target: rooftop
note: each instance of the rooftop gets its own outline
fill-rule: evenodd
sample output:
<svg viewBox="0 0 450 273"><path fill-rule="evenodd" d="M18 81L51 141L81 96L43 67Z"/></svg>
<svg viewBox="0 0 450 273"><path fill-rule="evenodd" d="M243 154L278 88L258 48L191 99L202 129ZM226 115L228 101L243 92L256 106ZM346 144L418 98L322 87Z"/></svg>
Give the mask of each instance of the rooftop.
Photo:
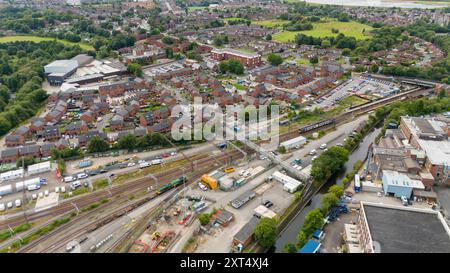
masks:
<svg viewBox="0 0 450 273"><path fill-rule="evenodd" d="M443 252L448 253L450 249L450 231L442 217L439 213L431 210L427 211L425 210L366 203L362 203L361 207L364 211L374 245L380 247L379 251L383 253L436 253Z"/></svg>

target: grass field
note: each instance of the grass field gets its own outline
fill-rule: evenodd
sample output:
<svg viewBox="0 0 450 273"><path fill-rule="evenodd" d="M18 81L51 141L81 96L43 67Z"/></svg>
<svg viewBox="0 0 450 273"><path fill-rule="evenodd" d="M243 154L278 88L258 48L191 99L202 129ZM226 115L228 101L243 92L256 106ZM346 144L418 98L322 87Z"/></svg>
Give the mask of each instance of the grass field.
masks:
<svg viewBox="0 0 450 273"><path fill-rule="evenodd" d="M280 28L285 24L289 22L290 21L285 20L273 19L274 20L269 20L253 21L252 24L263 26L269 28Z"/></svg>
<svg viewBox="0 0 450 273"><path fill-rule="evenodd" d="M334 20L329 20L328 22L320 23L313 23L313 30L299 31L283 31L272 36L273 40L281 42L290 42L295 40L295 36L299 33L315 37L332 37L336 36L340 33L343 33L344 35L354 37L359 40L365 39L369 37L368 33L372 30L371 26L359 23L354 21L348 22L341 22ZM339 30L339 33L332 33L333 28Z"/></svg>
<svg viewBox="0 0 450 273"><path fill-rule="evenodd" d="M29 36L7 36L3 37L0 37L0 43L14 42L17 41L29 41L36 42L47 41L51 41L55 40L62 43L66 45L79 45L82 49L89 50L94 50L94 48L88 44L80 43L69 42L69 41L52 38L47 37Z"/></svg>

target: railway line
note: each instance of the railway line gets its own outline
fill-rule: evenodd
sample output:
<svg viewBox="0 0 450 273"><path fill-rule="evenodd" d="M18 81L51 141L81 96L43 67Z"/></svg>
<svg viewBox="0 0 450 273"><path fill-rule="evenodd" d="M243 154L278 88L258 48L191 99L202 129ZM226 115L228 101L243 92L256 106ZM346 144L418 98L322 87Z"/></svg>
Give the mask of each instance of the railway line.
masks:
<svg viewBox="0 0 450 273"><path fill-rule="evenodd" d="M90 211L81 214L79 218L74 219L38 239L33 241L22 248L19 252L37 252L51 252L60 248L75 238L81 237L105 225L126 214L157 197L156 191L152 191L136 201L119 207L113 210L103 211L105 206L100 206ZM207 155L198 161L196 170L190 174L181 173L181 170L168 170L154 175L158 180L169 181L182 175L186 175L190 181L196 181L203 173L208 172L217 168L217 166L211 163L211 158ZM121 202L126 202L132 193L145 189L148 184L148 179L143 178L133 183L126 183L131 185L126 189L127 195L107 203L109 209L114 204L118 205ZM239 151L231 151L219 156L215 160L223 164L229 159L238 155ZM105 214L92 221L92 216L99 213ZM50 240L51 245L43 248L44 242L48 246L46 240ZM83 221L88 221L88 224L83 224ZM73 207L66 212L72 211Z"/></svg>
<svg viewBox="0 0 450 273"><path fill-rule="evenodd" d="M159 196L156 193L156 189L137 200L125 205L115 208L112 212L108 211L94 220L90 219L103 207L88 212L81 217L73 220L59 227L53 231L43 236L20 249L20 252L53 252L63 247L70 241L88 234L141 206ZM190 174L185 174L192 183L198 179L203 173L211 171L218 167L213 164L204 164L206 163L210 163L210 158L208 161L202 162L200 167L195 170ZM221 163L225 164L228 158L237 154L237 151L233 151L228 154L221 155L216 159ZM173 179L182 175L173 173L170 176L166 175L164 180L170 181L173 176ZM126 195L122 200L123 201L129 198ZM112 205L108 203L108 210ZM87 223L82 223L83 219L87 221ZM42 247L44 241L46 246ZM176 192L180 189L178 188L175 192ZM75 221L77 224L73 225Z"/></svg>
<svg viewBox="0 0 450 273"><path fill-rule="evenodd" d="M73 203L79 208L82 208L106 198L126 192L127 194L147 188L156 184L156 181L150 178L144 177L130 182L114 185L110 188L101 189L88 194L65 201L54 207L49 209L31 214L27 214L26 219L30 222L43 218L57 216L66 213L75 209ZM154 174L154 176L158 181L162 183L183 175L183 170L179 168L174 168ZM26 222L24 214L5 220L0 223L0 229L5 229L9 227L14 227ZM199 168L210 165L213 160L212 156L202 155L200 159L196 160L196 167ZM227 158L236 156L240 153L236 151L232 151L220 156Z"/></svg>

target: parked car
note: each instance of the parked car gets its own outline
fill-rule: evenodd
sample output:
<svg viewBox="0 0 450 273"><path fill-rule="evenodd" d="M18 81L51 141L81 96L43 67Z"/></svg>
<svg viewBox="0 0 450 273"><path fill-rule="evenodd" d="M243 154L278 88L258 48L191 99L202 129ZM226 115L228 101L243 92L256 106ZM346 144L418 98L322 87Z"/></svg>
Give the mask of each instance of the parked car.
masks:
<svg viewBox="0 0 450 273"><path fill-rule="evenodd" d="M60 191L61 189L61 193L65 193L66 191L65 187L63 187L65 186L61 187Z"/></svg>
<svg viewBox="0 0 450 273"><path fill-rule="evenodd" d="M136 165L137 164L133 162L129 162L127 165L127 167L132 167Z"/></svg>
<svg viewBox="0 0 450 273"><path fill-rule="evenodd" d="M36 200L38 197L39 196L35 193L33 194L32 195L32 200Z"/></svg>
<svg viewBox="0 0 450 273"><path fill-rule="evenodd" d="M311 160L311 161L315 161L313 160L317 159L318 156L313 156Z"/></svg>
<svg viewBox="0 0 450 273"><path fill-rule="evenodd" d="M63 179L65 183L72 182L76 180L77 178L73 176L65 176L67 177L63 177L65 178Z"/></svg>
<svg viewBox="0 0 450 273"><path fill-rule="evenodd" d="M5 211L6 209L6 208L4 203L0 203L0 211Z"/></svg>
<svg viewBox="0 0 450 273"><path fill-rule="evenodd" d="M84 172L80 172L82 173L78 173L77 176L78 179L84 179L88 177L88 175Z"/></svg>
<svg viewBox="0 0 450 273"><path fill-rule="evenodd" d="M39 198L43 198L44 197L44 193L43 192L39 192L38 195Z"/></svg>
<svg viewBox="0 0 450 273"><path fill-rule="evenodd" d="M200 182L199 181L198 185L201 190L206 191L209 189L202 183Z"/></svg>
<svg viewBox="0 0 450 273"><path fill-rule="evenodd" d="M144 161L144 162L139 164L140 169L141 168L145 168L151 166L150 163Z"/></svg>
<svg viewBox="0 0 450 273"><path fill-rule="evenodd" d="M21 199L16 199L15 201L15 205L16 207L20 207L21 205Z"/></svg>
<svg viewBox="0 0 450 273"><path fill-rule="evenodd" d="M55 193L59 193L60 192L60 188L59 187L55 187Z"/></svg>
<svg viewBox="0 0 450 273"><path fill-rule="evenodd" d="M310 151L309 154L310 155L314 155L318 152L314 149Z"/></svg>
<svg viewBox="0 0 450 273"><path fill-rule="evenodd" d="M76 181L72 183L71 186L72 190L74 190L82 185L81 184L79 181Z"/></svg>
<svg viewBox="0 0 450 273"><path fill-rule="evenodd" d="M27 188L28 191L32 191L37 190L40 188L40 185L36 184L31 184L33 185L29 185Z"/></svg>
<svg viewBox="0 0 450 273"><path fill-rule="evenodd" d="M320 145L320 149L322 149L323 150L327 148L327 144L325 143Z"/></svg>
<svg viewBox="0 0 450 273"><path fill-rule="evenodd" d="M12 202L8 202L7 204L7 208L10 209L13 207L13 203Z"/></svg>
<svg viewBox="0 0 450 273"><path fill-rule="evenodd" d="M48 196L49 195L49 191L47 190L45 190L44 193L45 196Z"/></svg>
<svg viewBox="0 0 450 273"><path fill-rule="evenodd" d="M263 203L264 206L268 208L272 207L274 204L269 200L265 200Z"/></svg>

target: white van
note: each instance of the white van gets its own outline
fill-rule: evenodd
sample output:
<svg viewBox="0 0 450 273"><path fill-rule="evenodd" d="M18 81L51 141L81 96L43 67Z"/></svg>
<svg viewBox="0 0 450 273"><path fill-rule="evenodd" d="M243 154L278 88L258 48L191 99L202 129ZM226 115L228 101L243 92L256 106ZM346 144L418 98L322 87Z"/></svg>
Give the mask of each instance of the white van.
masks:
<svg viewBox="0 0 450 273"><path fill-rule="evenodd" d="M155 159L151 161L152 166L153 165L162 164L163 162L163 160L161 159Z"/></svg>
<svg viewBox="0 0 450 273"><path fill-rule="evenodd" d="M70 176L66 176L65 178L64 176L64 181L65 183L72 182L76 180L76 177Z"/></svg>
<svg viewBox="0 0 450 273"><path fill-rule="evenodd" d="M76 181L72 183L71 186L72 189L75 189L81 186L81 183L77 181Z"/></svg>
<svg viewBox="0 0 450 273"><path fill-rule="evenodd" d="M21 205L21 199L16 199L15 201L15 205L16 207L20 207Z"/></svg>
<svg viewBox="0 0 450 273"><path fill-rule="evenodd" d="M146 162L142 162L144 163L140 163L139 166L141 168L145 168L150 166L150 163Z"/></svg>
<svg viewBox="0 0 450 273"><path fill-rule="evenodd" d="M36 184L31 184L33 185L30 185L27 187L28 191L32 191L37 190L40 188L40 185Z"/></svg>

